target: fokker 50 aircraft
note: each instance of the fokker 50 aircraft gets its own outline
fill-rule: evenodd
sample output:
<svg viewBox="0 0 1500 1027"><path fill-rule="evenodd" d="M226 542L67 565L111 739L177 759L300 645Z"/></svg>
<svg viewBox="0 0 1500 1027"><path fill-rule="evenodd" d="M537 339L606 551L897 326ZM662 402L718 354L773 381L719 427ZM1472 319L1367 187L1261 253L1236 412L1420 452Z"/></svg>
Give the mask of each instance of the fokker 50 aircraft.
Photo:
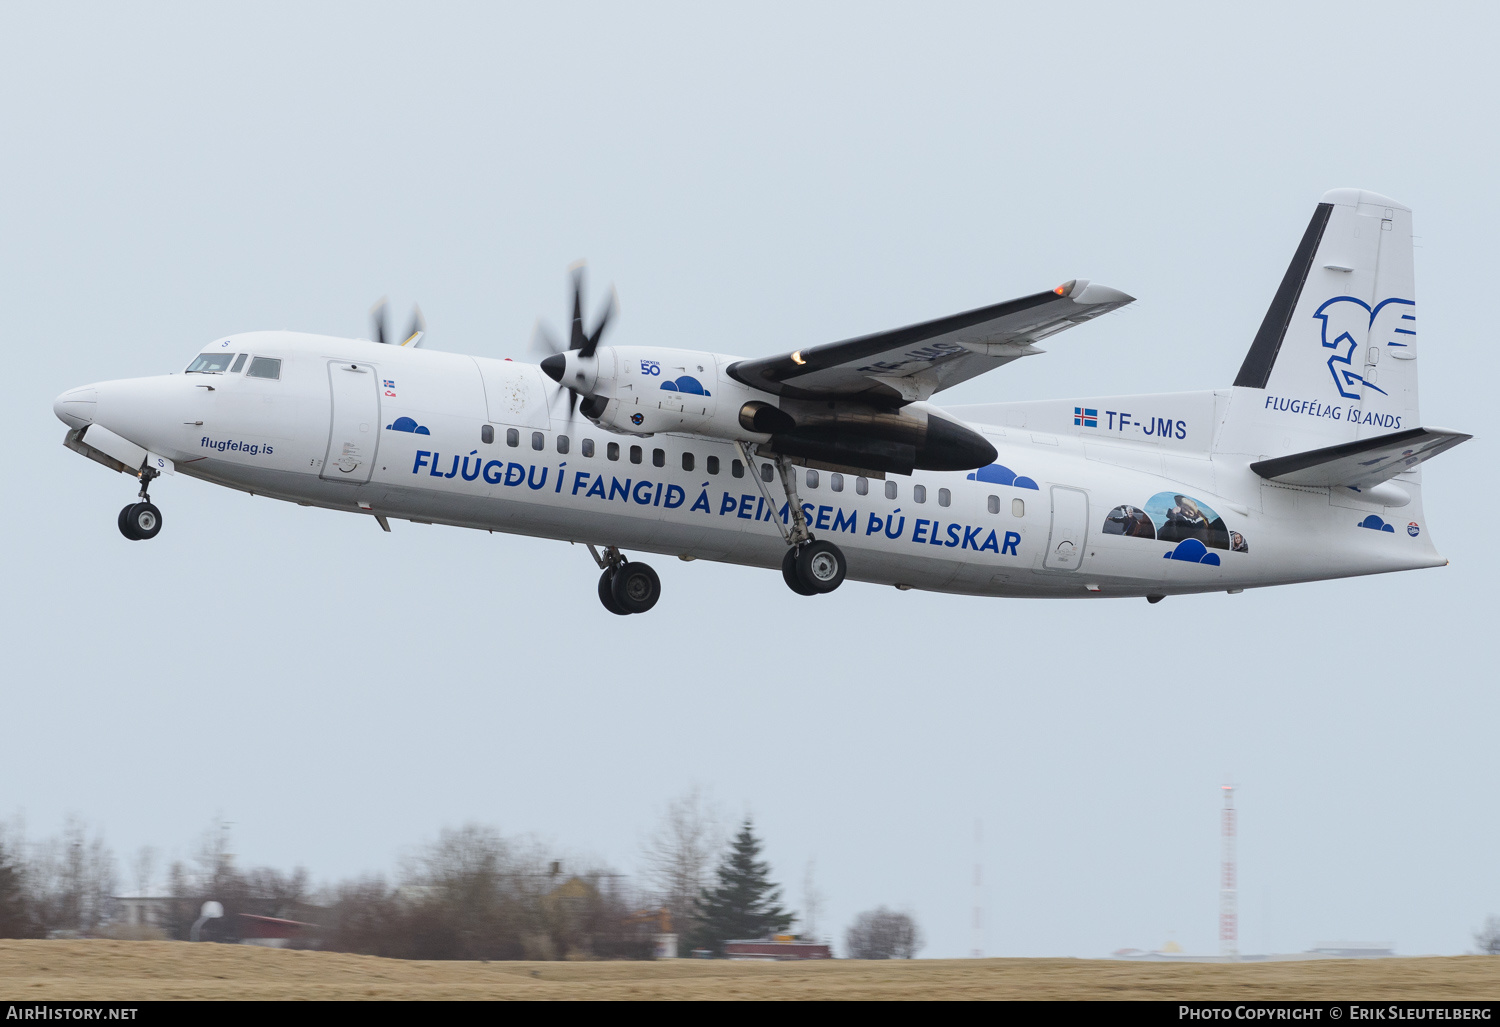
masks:
<svg viewBox="0 0 1500 1027"><path fill-rule="evenodd" d="M1376 193L1338 188L1318 204L1232 386L1210 391L940 407L930 401L940 390L1039 352L1038 342L1132 302L1128 294L1084 281L904 328L756 359L652 346L602 346L612 303L592 332L584 327L580 272L575 271L571 339L537 365L423 350L420 320L399 345L386 345L382 314L376 342L275 331L236 334L208 344L181 373L99 383L67 391L54 402L70 449L140 480L139 500L120 511L118 527L128 540L152 539L163 524L147 488L174 472L259 495L363 515L388 532L393 518L585 542L602 570L597 593L614 614L649 611L661 593L656 572L621 549L774 568L800 596L833 592L847 577L904 588L1011 597L1164 597L1445 565L1424 523L1419 464L1471 436L1419 425L1411 211Z"/></svg>

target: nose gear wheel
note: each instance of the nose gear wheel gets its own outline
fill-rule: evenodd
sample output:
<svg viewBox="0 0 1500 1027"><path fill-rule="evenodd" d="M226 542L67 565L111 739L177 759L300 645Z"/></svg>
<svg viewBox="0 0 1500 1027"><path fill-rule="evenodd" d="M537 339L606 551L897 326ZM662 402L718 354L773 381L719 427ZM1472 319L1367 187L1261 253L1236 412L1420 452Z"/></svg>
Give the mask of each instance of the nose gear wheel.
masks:
<svg viewBox="0 0 1500 1027"><path fill-rule="evenodd" d="M162 517L159 509L151 502L141 502L128 505L121 510L117 520L118 527L124 537L131 540L145 540L153 538L160 532L162 525Z"/></svg>

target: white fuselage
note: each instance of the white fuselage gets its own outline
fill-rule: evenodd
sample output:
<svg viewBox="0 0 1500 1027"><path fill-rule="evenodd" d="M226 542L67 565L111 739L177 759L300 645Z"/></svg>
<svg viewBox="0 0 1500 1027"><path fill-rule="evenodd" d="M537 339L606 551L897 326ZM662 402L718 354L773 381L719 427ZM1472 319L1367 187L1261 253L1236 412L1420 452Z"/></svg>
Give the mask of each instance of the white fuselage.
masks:
<svg viewBox="0 0 1500 1027"><path fill-rule="evenodd" d="M234 336L213 345L281 360L279 379L192 373L101 383L59 397L58 413L74 427L93 422L172 462L184 474L260 495L371 516L453 525L771 568L780 566L786 546L776 524L786 503L780 480L757 484L765 460L746 470L733 443L688 434L620 435L573 416L535 365L295 333L269 332ZM1088 399L1093 424L1074 416L1073 401L948 410L984 435L996 448L1001 472L918 472L879 479L797 468L799 496L814 536L834 541L848 556L848 578L903 587L993 596L1138 596L1204 592L1441 565L1421 518L1418 476L1402 475L1383 500L1266 483L1248 468L1256 454L1227 451L1218 429L1241 390L1130 398L1135 409L1105 410L1110 400ZM1234 547L1206 549L1215 559L1172 558L1183 538L1207 532L1231 533ZM1130 535L1130 510L1174 518L1171 528L1157 523ZM1359 523L1372 513L1397 530L1365 530Z"/></svg>

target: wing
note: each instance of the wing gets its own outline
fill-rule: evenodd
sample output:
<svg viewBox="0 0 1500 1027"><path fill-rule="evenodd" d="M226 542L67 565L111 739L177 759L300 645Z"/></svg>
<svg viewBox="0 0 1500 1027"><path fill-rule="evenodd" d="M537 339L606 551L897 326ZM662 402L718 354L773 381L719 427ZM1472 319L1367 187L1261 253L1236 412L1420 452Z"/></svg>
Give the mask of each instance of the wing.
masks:
<svg viewBox="0 0 1500 1027"><path fill-rule="evenodd" d="M883 405L925 400L935 393L1023 356L1042 352L1034 342L1132 302L1134 298L1122 292L1077 279L1049 291L902 328L771 357L734 362L726 371L745 385L790 398L814 399L832 396L857 397Z"/></svg>

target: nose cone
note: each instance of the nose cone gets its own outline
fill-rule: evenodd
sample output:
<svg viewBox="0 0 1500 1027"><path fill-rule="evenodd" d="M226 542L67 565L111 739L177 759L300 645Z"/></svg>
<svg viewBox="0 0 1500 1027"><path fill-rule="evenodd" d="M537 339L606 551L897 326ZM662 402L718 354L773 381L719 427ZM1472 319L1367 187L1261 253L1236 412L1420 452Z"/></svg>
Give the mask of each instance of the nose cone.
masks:
<svg viewBox="0 0 1500 1027"><path fill-rule="evenodd" d="M71 428L81 428L93 423L95 419L97 404L97 390L91 386L72 389L58 396L54 401L54 412L57 417Z"/></svg>
<svg viewBox="0 0 1500 1027"><path fill-rule="evenodd" d="M540 364L541 369L555 382L560 382L566 368L566 358L563 354L557 353L544 358Z"/></svg>

